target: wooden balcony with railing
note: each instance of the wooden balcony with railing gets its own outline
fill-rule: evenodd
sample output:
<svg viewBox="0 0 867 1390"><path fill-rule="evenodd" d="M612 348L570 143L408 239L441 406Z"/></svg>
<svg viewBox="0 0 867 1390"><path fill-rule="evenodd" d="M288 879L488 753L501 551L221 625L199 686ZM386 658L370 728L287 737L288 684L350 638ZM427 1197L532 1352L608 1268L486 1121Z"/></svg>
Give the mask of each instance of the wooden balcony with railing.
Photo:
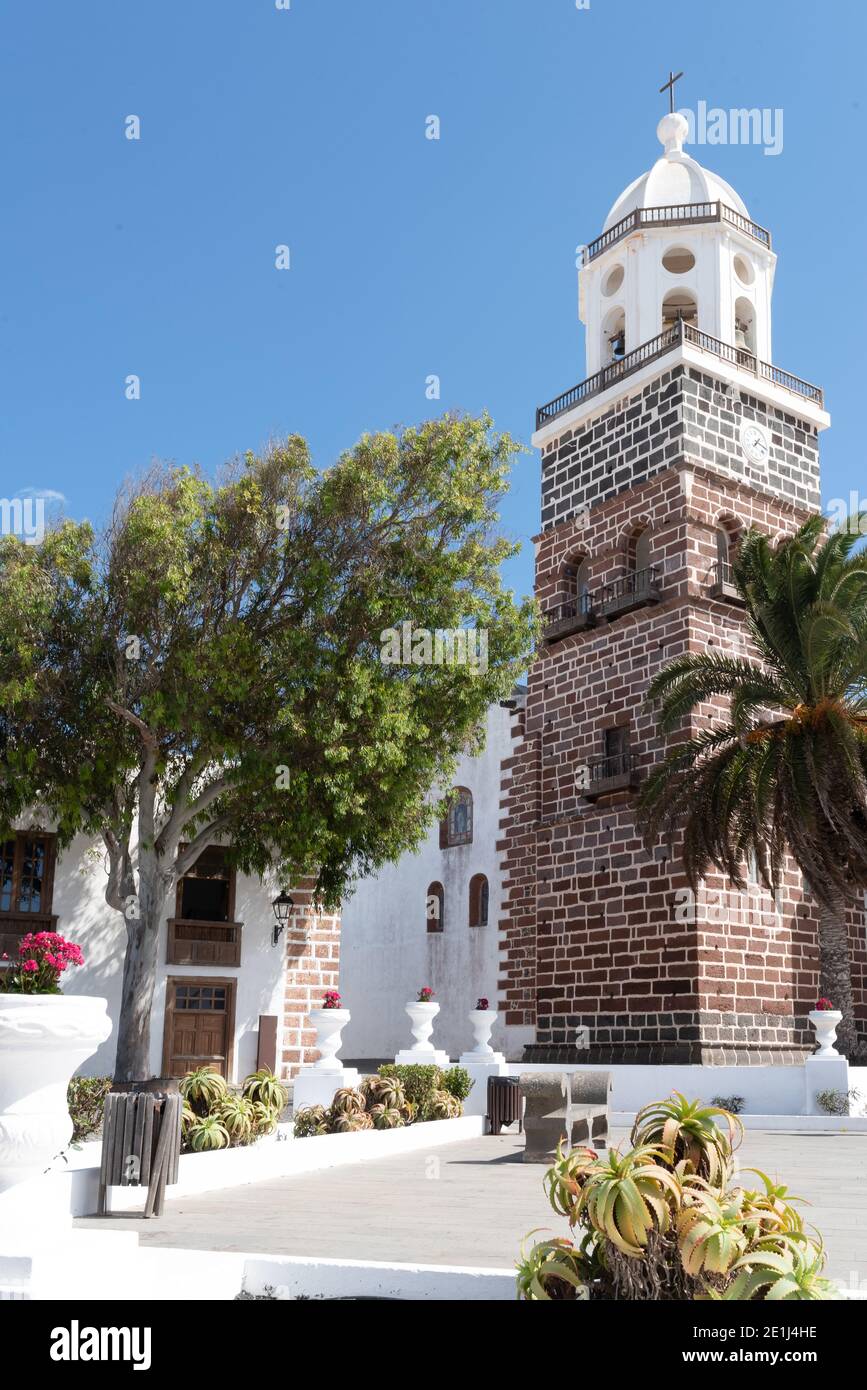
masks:
<svg viewBox="0 0 867 1390"><path fill-rule="evenodd" d="M592 605L592 594L584 593L577 598L563 602L545 611L544 640L549 643L558 641L569 635L596 626L596 617Z"/></svg>
<svg viewBox="0 0 867 1390"><path fill-rule="evenodd" d="M733 569L730 563L718 559L714 564L712 570L712 580L708 590L710 597L744 607L745 601L734 581Z"/></svg>
<svg viewBox="0 0 867 1390"><path fill-rule="evenodd" d="M637 788L640 780L635 757L632 753L626 752L612 755L605 755L589 760L587 765L589 777L588 785L583 792L585 799L593 800L600 796L622 790L633 790Z"/></svg>
<svg viewBox="0 0 867 1390"><path fill-rule="evenodd" d="M660 602L663 597L661 583L662 572L660 566L652 565L645 568L628 573L598 589L593 596L593 606L598 615L612 619L646 606Z"/></svg>
<svg viewBox="0 0 867 1390"><path fill-rule="evenodd" d="M748 371L758 379L767 381L824 409L824 397L822 389L771 364L763 362L747 350L722 341L680 319L675 323L653 338L537 409L535 426L538 430L585 401L599 394L686 343L720 360Z"/></svg>

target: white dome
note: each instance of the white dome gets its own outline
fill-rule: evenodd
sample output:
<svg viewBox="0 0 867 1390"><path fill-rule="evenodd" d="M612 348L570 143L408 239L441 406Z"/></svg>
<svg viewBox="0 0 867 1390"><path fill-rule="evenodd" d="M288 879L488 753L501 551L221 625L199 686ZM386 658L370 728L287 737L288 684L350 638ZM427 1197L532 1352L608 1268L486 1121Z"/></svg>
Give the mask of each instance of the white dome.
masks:
<svg viewBox="0 0 867 1390"><path fill-rule="evenodd" d="M725 180L703 167L683 151L682 144L688 132L687 121L678 112L663 116L657 128L658 137L665 147L665 153L652 167L633 182L614 203L605 221L603 231L607 230L637 209L695 203L722 201L747 218L749 213L742 199Z"/></svg>

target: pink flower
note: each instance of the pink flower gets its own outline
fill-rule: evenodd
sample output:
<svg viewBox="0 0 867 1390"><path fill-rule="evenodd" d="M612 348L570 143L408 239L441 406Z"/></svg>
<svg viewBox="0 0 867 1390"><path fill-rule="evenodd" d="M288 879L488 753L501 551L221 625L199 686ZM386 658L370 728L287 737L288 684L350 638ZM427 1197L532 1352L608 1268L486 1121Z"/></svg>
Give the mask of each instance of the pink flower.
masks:
<svg viewBox="0 0 867 1390"><path fill-rule="evenodd" d="M31 958L23 962L21 968L29 973L36 971L38 971L39 967L38 962L34 959Z"/></svg>

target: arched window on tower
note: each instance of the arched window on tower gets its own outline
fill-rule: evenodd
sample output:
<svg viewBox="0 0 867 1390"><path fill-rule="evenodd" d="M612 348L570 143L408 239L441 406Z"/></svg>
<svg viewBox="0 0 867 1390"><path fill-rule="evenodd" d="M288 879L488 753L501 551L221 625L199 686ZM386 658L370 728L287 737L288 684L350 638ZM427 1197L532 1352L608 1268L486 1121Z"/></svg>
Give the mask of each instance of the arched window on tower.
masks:
<svg viewBox="0 0 867 1390"><path fill-rule="evenodd" d="M458 787L452 793L453 799L447 814L440 823L440 849L453 846L472 843L473 834L473 802L471 793L468 788Z"/></svg>
<svg viewBox="0 0 867 1390"><path fill-rule="evenodd" d="M489 885L486 876L482 874L476 874L470 879L469 894L469 924L470 928L487 926L488 922L489 902Z"/></svg>
<svg viewBox="0 0 867 1390"><path fill-rule="evenodd" d="M741 527L736 518L727 516L718 519L715 529L715 542L716 556L712 572L711 596L742 605L743 601L735 584L732 566L732 561L741 538Z"/></svg>
<svg viewBox="0 0 867 1390"><path fill-rule="evenodd" d="M442 932L444 928L444 890L442 884L435 881L428 886L426 898L426 932Z"/></svg>
<svg viewBox="0 0 867 1390"><path fill-rule="evenodd" d="M739 297L735 303L735 331L734 336L736 348L742 350L746 356L753 357L756 352L755 310L751 301L745 297Z"/></svg>
<svg viewBox="0 0 867 1390"><path fill-rule="evenodd" d="M682 321L694 328L698 328L698 313L696 297L689 290L673 290L665 295L662 306L662 332L677 326L678 321Z"/></svg>
<svg viewBox="0 0 867 1390"><path fill-rule="evenodd" d="M626 355L626 336L625 311L620 306L611 310L605 318L603 325L602 365L609 365L621 360Z"/></svg>
<svg viewBox="0 0 867 1390"><path fill-rule="evenodd" d="M612 583L604 586L594 594L594 609L610 619L652 603L656 603L662 598L661 581L661 566L654 562L653 545L654 537L650 526L645 523L633 528L626 538L625 573Z"/></svg>
<svg viewBox="0 0 867 1390"><path fill-rule="evenodd" d="M646 570L651 566L652 558L652 532L649 524L633 533L629 540L628 551L628 559L629 567L634 574Z"/></svg>

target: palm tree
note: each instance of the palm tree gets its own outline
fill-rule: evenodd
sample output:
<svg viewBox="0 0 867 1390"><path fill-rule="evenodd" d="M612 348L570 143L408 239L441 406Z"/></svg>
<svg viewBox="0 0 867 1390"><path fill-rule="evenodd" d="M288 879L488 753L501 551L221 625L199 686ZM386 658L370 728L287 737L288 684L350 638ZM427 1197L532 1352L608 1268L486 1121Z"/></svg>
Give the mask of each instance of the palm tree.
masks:
<svg viewBox="0 0 867 1390"><path fill-rule="evenodd" d="M774 543L758 531L747 532L733 561L734 580L746 606L746 624L759 660L709 652L680 656L650 682L648 700L660 703L659 732L679 737L663 762L648 777L639 800L639 815L648 848L661 833L671 840L682 831L684 869L693 889L713 866L742 890L744 861L752 855L764 886L776 893L787 853L795 859L818 905L821 989L844 1014L839 1032L841 1048L851 1058L859 1049L853 1006L846 914L867 888L867 555L851 553L862 532L860 515L846 529L825 535L825 519L816 515L790 537ZM708 720L693 714L702 704L723 700Z"/></svg>

